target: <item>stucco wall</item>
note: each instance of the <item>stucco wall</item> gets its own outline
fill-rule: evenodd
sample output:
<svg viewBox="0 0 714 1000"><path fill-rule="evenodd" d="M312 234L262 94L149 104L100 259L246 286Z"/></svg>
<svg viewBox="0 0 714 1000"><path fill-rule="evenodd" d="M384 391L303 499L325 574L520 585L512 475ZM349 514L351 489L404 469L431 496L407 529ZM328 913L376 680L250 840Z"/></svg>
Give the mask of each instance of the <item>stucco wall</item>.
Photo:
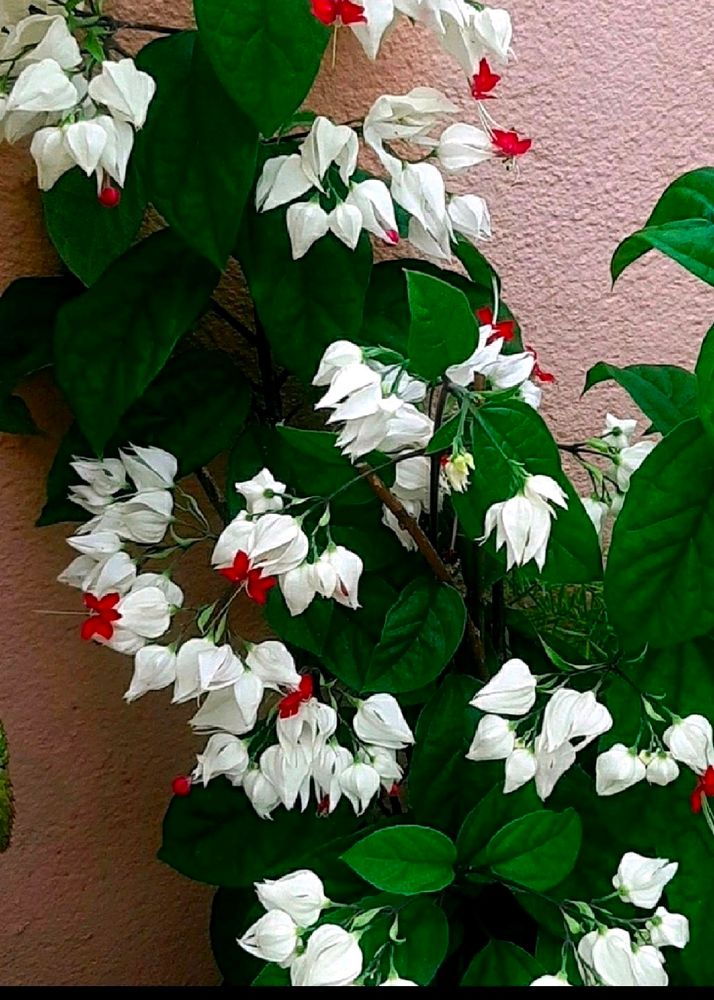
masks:
<svg viewBox="0 0 714 1000"><path fill-rule="evenodd" d="M61 528L34 529L45 473L67 417L55 391L41 379L28 388L27 397L46 435L32 440L0 436L2 572L0 576L0 711L11 740L18 815L13 847L0 861L0 981L4 984L208 984L216 982L206 933L210 892L177 876L154 860L171 777L187 765L191 749L184 714L159 695L127 708L120 700L128 679L128 660L78 643L74 619L36 613L66 607L66 592L52 581L68 559ZM711 123L714 89L710 57L714 31L705 6L695 0L504 0L515 17L517 58L504 83L500 116L534 137L535 146L516 183L490 164L476 173L473 189L490 197L495 236L490 254L504 277L506 298L558 380L544 407L568 439L594 431L606 404L626 409L617 391L596 390L586 405L577 401L585 371L595 360L672 362L691 366L707 324L706 290L667 261L653 257L627 273L611 294L607 262L617 240L643 221L656 196L674 175L712 159ZM418 82L436 85L462 100L462 78L421 31L406 26L391 38L377 67L370 66L349 38L341 38L338 71L325 70L312 105L348 118L361 113L379 92L399 92ZM44 237L32 167L24 150L0 151L1 286L18 275L50 273L57 263ZM118 12L141 20L178 24L186 14L188 2L136 0L115 5Z"/></svg>

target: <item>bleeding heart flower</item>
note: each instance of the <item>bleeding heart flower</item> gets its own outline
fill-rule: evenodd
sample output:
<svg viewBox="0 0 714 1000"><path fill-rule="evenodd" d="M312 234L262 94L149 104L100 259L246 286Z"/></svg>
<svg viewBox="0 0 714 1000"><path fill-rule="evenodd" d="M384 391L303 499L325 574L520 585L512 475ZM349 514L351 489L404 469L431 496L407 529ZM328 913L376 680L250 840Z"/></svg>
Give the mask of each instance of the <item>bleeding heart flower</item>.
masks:
<svg viewBox="0 0 714 1000"><path fill-rule="evenodd" d="M494 96L491 92L500 81L501 76L492 71L486 58L485 57L480 60L477 72L473 75L471 86L471 92L474 99L479 100L491 98Z"/></svg>
<svg viewBox="0 0 714 1000"><path fill-rule="evenodd" d="M515 130L491 129L491 136L495 154L506 159L514 159L527 153L530 149L533 141L529 138L519 136Z"/></svg>

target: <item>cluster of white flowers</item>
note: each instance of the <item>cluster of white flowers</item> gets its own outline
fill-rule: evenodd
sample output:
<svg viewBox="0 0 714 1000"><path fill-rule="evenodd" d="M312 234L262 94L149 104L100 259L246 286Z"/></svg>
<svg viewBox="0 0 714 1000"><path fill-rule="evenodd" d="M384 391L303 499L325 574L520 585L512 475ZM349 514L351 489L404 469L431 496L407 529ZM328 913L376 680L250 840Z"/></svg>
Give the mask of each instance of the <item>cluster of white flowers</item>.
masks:
<svg viewBox="0 0 714 1000"><path fill-rule="evenodd" d="M595 491L581 500L601 540L609 516L616 517L621 510L633 474L656 446L656 442L651 440L640 440L632 445L631 440L637 428L637 421L631 418L621 419L607 412L603 430L600 436L589 440L586 445L608 459L608 466L602 470L592 465L586 466L595 479Z"/></svg>
<svg viewBox="0 0 714 1000"><path fill-rule="evenodd" d="M538 680L521 659L511 659L483 686L470 704L485 713L479 722L467 758L474 761L505 760L504 794L514 791L534 779L537 793L543 801L551 794L557 782L575 762L577 753L613 726L612 718L606 707L597 701L592 691L580 692L563 685L548 695L544 705L532 712L537 700ZM528 726L519 736L520 723L502 716L523 717Z"/></svg>
<svg viewBox="0 0 714 1000"><path fill-rule="evenodd" d="M100 58L93 45L91 51L84 47L87 35L82 27L81 6L71 12L66 5L45 0L4 4L0 8L0 137L11 143L32 134L31 153L37 165L39 187L48 191L64 173L78 165L88 176L96 175L100 201L109 208L117 205L121 194L112 184L123 185L136 131L143 126L156 86L151 76L138 70L130 57L114 61ZM100 45L98 34L91 37Z"/></svg>
<svg viewBox="0 0 714 1000"><path fill-rule="evenodd" d="M426 25L464 68L479 110L480 126L455 122L433 136L434 130L459 109L434 87L416 87L404 95L383 95L376 100L365 117L361 132L363 143L387 171L385 178L355 179L361 135L350 125L336 125L323 116L316 118L306 139L295 153L276 156L266 162L256 193L256 207L264 212L289 203L286 220L295 259L302 257L315 242L330 232L354 250L364 229L392 246L400 241L395 205L408 215L408 240L431 259L451 260L453 243L459 236L473 243L490 236L490 219L485 200L475 195L449 195L441 171L454 175L495 157L511 162L530 148L531 141L498 126L483 104L501 78L490 69L489 58L504 66L509 56L512 31L509 13L500 9L476 9L463 0L369 0L356 4L332 0L313 0L313 13L325 24L348 24L372 59L376 56L381 39L401 13ZM395 143L407 150L408 156L399 156Z"/></svg>
<svg viewBox="0 0 714 1000"><path fill-rule="evenodd" d="M359 942L361 931L357 926L361 919L348 918L349 930L336 923L326 923L315 926L326 909L340 906L326 897L323 883L313 871L302 869L276 879L255 883L256 894L266 913L255 922L238 941L239 945L252 956L290 970L291 986L331 987L363 985L364 958ZM413 981L400 978L394 970L380 986L416 986Z"/></svg>

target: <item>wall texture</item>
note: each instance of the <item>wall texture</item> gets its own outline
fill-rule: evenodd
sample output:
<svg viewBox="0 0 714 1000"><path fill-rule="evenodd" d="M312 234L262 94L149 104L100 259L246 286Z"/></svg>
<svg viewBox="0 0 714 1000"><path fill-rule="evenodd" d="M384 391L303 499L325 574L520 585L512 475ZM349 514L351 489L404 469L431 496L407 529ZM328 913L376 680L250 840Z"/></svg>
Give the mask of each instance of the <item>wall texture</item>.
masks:
<svg viewBox="0 0 714 1000"><path fill-rule="evenodd" d="M18 815L12 850L0 859L0 982L7 984L199 985L217 983L207 938L210 891L183 880L154 860L170 778L188 765L192 749L183 714L159 695L127 708L122 701L130 665L119 656L79 645L75 619L41 613L66 607L66 592L52 581L68 560L61 528L35 529L32 524L41 504L43 479L67 416L55 390L41 378L27 388L27 398L46 435L31 440L0 436L2 572L0 579L0 713L10 736ZM599 358L621 364L642 360L692 365L707 326L705 289L669 262L652 256L629 271L611 293L607 265L616 241L643 221L657 195L674 175L712 159L710 122L714 83L710 70L711 21L697 0L588 0L503 0L515 17L518 60L506 76L499 116L534 137L535 145L516 182L492 164L479 169L470 187L490 199L495 237L490 254L503 275L507 300L559 383L548 393L545 410L569 440L596 430L606 406L629 410L618 390L597 389L583 404L578 399L586 369ZM434 84L463 101L463 80L425 34L406 25L391 37L377 66L370 66L350 38L341 38L337 71L325 68L310 105L348 118L362 113L379 92L400 92L417 83ZM32 165L24 149L0 151L0 216L3 234L0 285L22 274L51 273L58 265L43 233ZM186 20L189 0L123 0L115 12L144 22L178 24Z"/></svg>

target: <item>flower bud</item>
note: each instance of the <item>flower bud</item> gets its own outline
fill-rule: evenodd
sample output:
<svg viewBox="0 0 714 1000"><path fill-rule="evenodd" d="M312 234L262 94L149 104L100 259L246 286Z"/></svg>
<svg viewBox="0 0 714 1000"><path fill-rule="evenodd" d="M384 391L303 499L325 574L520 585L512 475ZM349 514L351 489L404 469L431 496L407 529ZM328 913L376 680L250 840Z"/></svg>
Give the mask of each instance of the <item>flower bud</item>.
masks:
<svg viewBox="0 0 714 1000"><path fill-rule="evenodd" d="M654 915L645 925L650 937L651 944L658 948L669 946L683 949L689 941L689 922L686 916L668 912L666 908L659 906Z"/></svg>
<svg viewBox="0 0 714 1000"><path fill-rule="evenodd" d="M353 720L353 728L359 739L365 743L372 744L392 749L402 749L414 742L414 737L403 715L398 702L391 694L381 693L371 696L360 703Z"/></svg>
<svg viewBox="0 0 714 1000"><path fill-rule="evenodd" d="M332 986L351 986L361 973L363 966L363 956L357 940L354 936L339 926L327 924L316 929L310 937L304 953L296 958L291 967L291 984L298 987L307 986L327 987Z"/></svg>
<svg viewBox="0 0 714 1000"><path fill-rule="evenodd" d="M633 852L628 852L623 855L616 874L612 880L612 884L623 900L641 908L650 909L657 904L665 887L678 871L678 862L670 862L666 859L648 858Z"/></svg>
<svg viewBox="0 0 714 1000"><path fill-rule="evenodd" d="M701 715L694 714L682 719L677 719L664 733L662 738L676 760L687 765L698 774L703 774L708 766L714 763L714 743L711 723Z"/></svg>
<svg viewBox="0 0 714 1000"><path fill-rule="evenodd" d="M525 662L519 659L510 659L500 669L480 690L470 704L484 712L520 716L528 712L536 701L536 679Z"/></svg>
<svg viewBox="0 0 714 1000"><path fill-rule="evenodd" d="M285 967L292 963L298 939L297 925L287 913L276 909L268 912L252 925L238 941L239 945L250 954L267 962L275 962Z"/></svg>
<svg viewBox="0 0 714 1000"><path fill-rule="evenodd" d="M306 928L317 922L321 912L329 903L324 891L323 883L315 873L309 870L303 869L291 873L275 880L267 880L255 884L256 893L260 902L266 910L281 910L288 914L299 927Z"/></svg>
<svg viewBox="0 0 714 1000"><path fill-rule="evenodd" d="M471 760L477 761L484 760L498 760L507 758L515 749L515 732L511 722L496 715L486 715L479 722L472 742L466 757Z"/></svg>
<svg viewBox="0 0 714 1000"><path fill-rule="evenodd" d="M598 756L596 763L596 793L601 796L608 796L616 794L636 784L646 777L646 766L638 756L635 749L625 747L624 744L618 743Z"/></svg>

